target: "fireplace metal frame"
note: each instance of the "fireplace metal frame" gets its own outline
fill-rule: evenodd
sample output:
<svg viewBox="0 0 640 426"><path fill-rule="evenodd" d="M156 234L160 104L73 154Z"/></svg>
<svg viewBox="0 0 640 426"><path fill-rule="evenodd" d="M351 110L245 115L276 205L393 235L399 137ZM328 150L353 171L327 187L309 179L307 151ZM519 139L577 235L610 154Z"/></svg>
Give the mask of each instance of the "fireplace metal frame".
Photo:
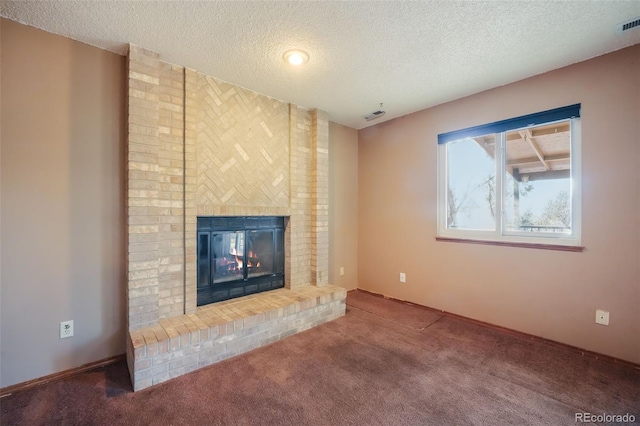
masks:
<svg viewBox="0 0 640 426"><path fill-rule="evenodd" d="M197 217L197 306L201 306L238 297L284 287L285 277L284 270L285 252L284 242L285 218L280 216L257 217L253 216L217 216L213 217ZM247 259L248 237L251 231L273 231L273 243L274 257L272 274L256 277L248 277L247 263L243 262L243 273L241 279L219 283L213 283L214 269L214 263L211 247L213 234L225 232L244 232L244 259ZM207 265L200 257L202 252L201 239L202 235L207 235L207 248L208 276L203 278L200 265Z"/></svg>

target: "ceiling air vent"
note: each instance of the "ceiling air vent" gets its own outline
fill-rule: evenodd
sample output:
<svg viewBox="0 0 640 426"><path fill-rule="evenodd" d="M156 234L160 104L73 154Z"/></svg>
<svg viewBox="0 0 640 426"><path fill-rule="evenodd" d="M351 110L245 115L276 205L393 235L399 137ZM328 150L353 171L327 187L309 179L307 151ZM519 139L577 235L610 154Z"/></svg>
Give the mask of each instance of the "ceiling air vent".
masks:
<svg viewBox="0 0 640 426"><path fill-rule="evenodd" d="M380 103L380 109L366 115L365 118L367 121L371 121L381 117L387 112L383 110L382 111L383 103Z"/></svg>
<svg viewBox="0 0 640 426"><path fill-rule="evenodd" d="M380 110L379 110L366 115L365 118L368 122L369 121L376 119L384 115L387 112Z"/></svg>
<svg viewBox="0 0 640 426"><path fill-rule="evenodd" d="M634 28L639 28L640 26L640 17L638 17L626 22L618 24L616 28L617 33L621 34L621 33L625 32Z"/></svg>

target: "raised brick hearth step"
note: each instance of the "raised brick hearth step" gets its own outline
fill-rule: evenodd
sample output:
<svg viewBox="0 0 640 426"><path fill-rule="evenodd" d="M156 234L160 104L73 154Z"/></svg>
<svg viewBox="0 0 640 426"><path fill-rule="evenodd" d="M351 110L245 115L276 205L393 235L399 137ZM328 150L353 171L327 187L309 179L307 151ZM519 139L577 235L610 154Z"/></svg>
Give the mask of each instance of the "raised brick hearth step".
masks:
<svg viewBox="0 0 640 426"><path fill-rule="evenodd" d="M199 308L196 313L161 319L157 325L131 331L127 340L127 358L133 386L136 391L204 367L228 358L274 342L283 338L344 315L345 309L346 291L342 288L330 285L318 287L309 285L294 290L285 288L217 303Z"/></svg>

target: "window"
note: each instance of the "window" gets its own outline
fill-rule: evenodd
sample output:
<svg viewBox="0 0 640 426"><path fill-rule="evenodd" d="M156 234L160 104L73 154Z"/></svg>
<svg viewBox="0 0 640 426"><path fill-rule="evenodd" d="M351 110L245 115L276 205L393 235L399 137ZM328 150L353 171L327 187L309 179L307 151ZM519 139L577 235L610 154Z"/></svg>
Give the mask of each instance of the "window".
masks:
<svg viewBox="0 0 640 426"><path fill-rule="evenodd" d="M580 104L438 135L438 237L457 239L495 242L515 245L534 244L565 246L580 246Z"/></svg>

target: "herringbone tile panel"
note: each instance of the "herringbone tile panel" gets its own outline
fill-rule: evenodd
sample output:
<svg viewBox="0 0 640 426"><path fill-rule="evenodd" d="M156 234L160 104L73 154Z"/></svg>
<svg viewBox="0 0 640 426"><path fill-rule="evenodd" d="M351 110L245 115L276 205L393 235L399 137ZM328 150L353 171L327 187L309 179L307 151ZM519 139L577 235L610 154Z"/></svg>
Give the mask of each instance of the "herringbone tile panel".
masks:
<svg viewBox="0 0 640 426"><path fill-rule="evenodd" d="M289 121L287 104L229 84L198 73L198 88L197 163L197 205L206 205L286 207L289 203Z"/></svg>

